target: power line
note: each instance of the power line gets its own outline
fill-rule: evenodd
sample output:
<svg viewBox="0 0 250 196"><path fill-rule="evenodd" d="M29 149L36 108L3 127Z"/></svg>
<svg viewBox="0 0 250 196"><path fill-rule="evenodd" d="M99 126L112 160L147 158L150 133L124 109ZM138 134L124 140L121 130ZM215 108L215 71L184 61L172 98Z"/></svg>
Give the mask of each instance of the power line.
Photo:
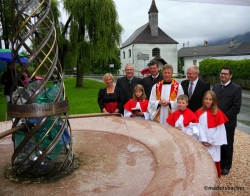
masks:
<svg viewBox="0 0 250 196"><path fill-rule="evenodd" d="M191 2L201 3L216 4L222 4L233 5L246 6L250 6L250 0L168 0L171 1L176 1Z"/></svg>

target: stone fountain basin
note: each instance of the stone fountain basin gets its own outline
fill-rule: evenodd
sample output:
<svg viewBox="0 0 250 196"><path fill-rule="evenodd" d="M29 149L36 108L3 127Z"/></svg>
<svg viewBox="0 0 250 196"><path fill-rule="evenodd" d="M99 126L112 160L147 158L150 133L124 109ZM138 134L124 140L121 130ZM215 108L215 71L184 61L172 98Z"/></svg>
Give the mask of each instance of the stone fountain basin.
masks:
<svg viewBox="0 0 250 196"><path fill-rule="evenodd" d="M74 154L80 158L80 165L78 169L71 174L54 182L49 182L41 184L24 184L8 181L5 176L6 167L10 165L10 161L13 151L13 145L11 139L11 135L0 140L0 195L104 195L210 195L216 195L216 191L203 189L205 186L210 187L214 187L218 186L217 172L212 159L205 147L191 137L176 129L152 122L140 120L111 116L109 117L94 117L70 119L70 123L73 134L73 144ZM4 131L11 128L11 121L6 122L0 122L0 131ZM132 152L127 149L128 146L134 146L140 150L136 152Z"/></svg>

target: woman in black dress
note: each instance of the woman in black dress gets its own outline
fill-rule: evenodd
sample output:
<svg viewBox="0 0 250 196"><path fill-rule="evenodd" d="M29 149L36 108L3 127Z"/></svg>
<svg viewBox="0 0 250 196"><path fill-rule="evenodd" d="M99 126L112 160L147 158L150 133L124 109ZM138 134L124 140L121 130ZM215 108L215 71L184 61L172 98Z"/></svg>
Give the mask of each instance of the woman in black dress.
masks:
<svg viewBox="0 0 250 196"><path fill-rule="evenodd" d="M100 89L98 95L98 103L102 113L119 113L122 111L123 107L123 100L122 89L118 87L115 87L114 82L114 78L112 74L110 73L106 73L103 78L103 82L106 84L106 88Z"/></svg>

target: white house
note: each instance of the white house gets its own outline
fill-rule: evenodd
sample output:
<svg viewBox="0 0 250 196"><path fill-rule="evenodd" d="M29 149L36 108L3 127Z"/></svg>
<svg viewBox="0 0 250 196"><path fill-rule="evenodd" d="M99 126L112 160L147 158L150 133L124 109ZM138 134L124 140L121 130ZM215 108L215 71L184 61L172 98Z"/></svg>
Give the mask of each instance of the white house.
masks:
<svg viewBox="0 0 250 196"><path fill-rule="evenodd" d="M183 68L185 74L186 72L188 67L195 64L198 66L201 61L207 58L224 59L235 60L250 59L250 42L236 43L234 43L233 39L230 39L230 42L227 44L209 46L207 41L204 41L204 45L202 46L181 48L178 52L178 57L182 57L184 60L184 66Z"/></svg>
<svg viewBox="0 0 250 196"><path fill-rule="evenodd" d="M145 68L148 62L153 59L158 61L158 65L162 66L167 63L172 65L174 69L174 73L177 73L177 64L178 60L177 53L177 47L178 43L158 27L158 10L155 3L155 0L152 0L151 6L148 12L148 17L149 19L148 23L137 29L122 45L120 49L120 56L122 65L120 74L123 74L123 69L124 71L126 63L133 63L135 67L135 70L139 71Z"/></svg>

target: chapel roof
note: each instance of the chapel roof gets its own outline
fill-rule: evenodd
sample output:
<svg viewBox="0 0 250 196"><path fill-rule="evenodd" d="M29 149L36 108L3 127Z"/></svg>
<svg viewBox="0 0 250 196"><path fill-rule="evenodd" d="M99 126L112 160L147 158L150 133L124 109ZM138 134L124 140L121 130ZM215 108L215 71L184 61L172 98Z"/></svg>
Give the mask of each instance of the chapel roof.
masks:
<svg viewBox="0 0 250 196"><path fill-rule="evenodd" d="M158 36L151 36L151 32L149 24L148 23L139 28L123 43L121 48L123 48L129 45L134 44L178 44L178 42L173 39L165 33L162 29L158 27Z"/></svg>

